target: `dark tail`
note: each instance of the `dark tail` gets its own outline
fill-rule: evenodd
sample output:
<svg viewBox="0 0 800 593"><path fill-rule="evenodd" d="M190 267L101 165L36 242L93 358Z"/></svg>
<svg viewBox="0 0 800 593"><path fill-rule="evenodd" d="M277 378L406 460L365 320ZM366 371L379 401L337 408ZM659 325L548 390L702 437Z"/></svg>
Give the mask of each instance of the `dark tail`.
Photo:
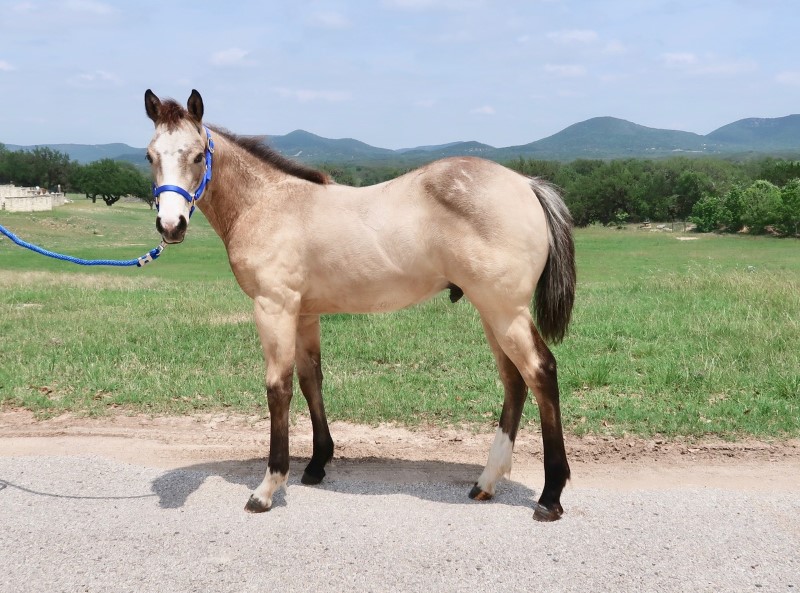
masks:
<svg viewBox="0 0 800 593"><path fill-rule="evenodd" d="M531 186L543 208L549 231L549 249L548 258L535 292L535 309L537 324L543 337L550 342L559 343L563 339L570 321L573 306L576 283L575 255L572 231L572 218L562 198L554 187L539 179L531 179Z"/></svg>

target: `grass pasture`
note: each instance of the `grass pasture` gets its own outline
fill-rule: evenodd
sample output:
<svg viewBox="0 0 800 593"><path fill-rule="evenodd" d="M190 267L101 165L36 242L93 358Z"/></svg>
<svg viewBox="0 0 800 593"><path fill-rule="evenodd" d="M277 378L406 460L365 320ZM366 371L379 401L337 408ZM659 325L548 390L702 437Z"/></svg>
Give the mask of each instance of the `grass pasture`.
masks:
<svg viewBox="0 0 800 593"><path fill-rule="evenodd" d="M559 365L565 428L574 433L783 437L800 435L800 241L590 228L576 230L579 282L572 327L564 343L554 348ZM68 411L100 415L111 409L162 414L222 409L267 415L261 353L251 315L251 304L234 283L222 245L201 215L196 215L184 244L169 247L158 261L142 269L86 268L47 259L0 240L0 407L24 407L44 416ZM490 426L499 415L503 394L474 309L466 301L451 305L444 294L429 303L392 314L365 316L340 315L323 318L323 362L326 404L330 418L371 423L382 421ZM0 213L0 222L22 238L55 250L86 258L133 258L157 244L152 212L144 205L119 203L111 207L80 200L52 212L25 214ZM539 423L535 405L528 402L523 422ZM303 412L306 404L297 392L292 409Z"/></svg>

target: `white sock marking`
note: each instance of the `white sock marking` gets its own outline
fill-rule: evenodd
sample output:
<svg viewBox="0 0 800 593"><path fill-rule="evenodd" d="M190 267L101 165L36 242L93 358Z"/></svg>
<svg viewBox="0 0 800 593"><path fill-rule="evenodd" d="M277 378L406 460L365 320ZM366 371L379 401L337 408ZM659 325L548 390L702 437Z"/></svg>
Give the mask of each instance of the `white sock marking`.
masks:
<svg viewBox="0 0 800 593"><path fill-rule="evenodd" d="M275 492L281 487L285 488L288 478L288 474L283 474L279 472L270 472L268 469L266 474L260 485L253 491L253 497L263 503L268 507L272 507L272 498Z"/></svg>
<svg viewBox="0 0 800 593"><path fill-rule="evenodd" d="M502 429L498 428L489 455L488 462L477 483L482 490L490 495L494 495L496 481L502 476L510 474L512 463L513 444L508 435L502 432Z"/></svg>

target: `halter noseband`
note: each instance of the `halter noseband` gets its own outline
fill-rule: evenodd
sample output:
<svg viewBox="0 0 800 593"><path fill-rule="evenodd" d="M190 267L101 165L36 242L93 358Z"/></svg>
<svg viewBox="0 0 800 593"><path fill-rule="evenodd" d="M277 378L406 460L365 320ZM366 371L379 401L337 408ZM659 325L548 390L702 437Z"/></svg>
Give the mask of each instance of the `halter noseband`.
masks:
<svg viewBox="0 0 800 593"><path fill-rule="evenodd" d="M159 198L160 194L166 191L170 191L180 194L191 206L189 215L190 219L195 209L195 202L201 198L212 178L212 157L214 150L214 144L209 129L203 125L207 138L207 147L205 151L205 174L197 190L192 194L182 187L168 184L157 186L153 182L153 194L157 211L159 210Z"/></svg>

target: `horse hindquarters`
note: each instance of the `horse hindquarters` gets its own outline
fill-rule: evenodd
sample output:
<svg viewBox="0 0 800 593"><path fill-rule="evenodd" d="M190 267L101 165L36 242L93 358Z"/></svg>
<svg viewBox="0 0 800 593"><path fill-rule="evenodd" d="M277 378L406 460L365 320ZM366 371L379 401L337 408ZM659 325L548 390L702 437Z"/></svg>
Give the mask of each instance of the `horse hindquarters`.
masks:
<svg viewBox="0 0 800 593"><path fill-rule="evenodd" d="M528 299L508 300L508 294L494 293L489 289L474 302L480 313L488 340L493 349L505 390L505 398L499 426L486 468L470 494L474 498L491 498L496 480L511 468L511 455L528 387L535 395L541 419L545 473L545 485L533 516L539 520L557 520L563 512L560 502L560 495L570 475L564 444L560 408L556 360L534 325L528 307ZM546 264L536 286L535 307L540 328L545 337L556 342L562 339L571 318L576 280L571 217L562 199L552 187L537 180L531 180L530 185L542 207L548 230L548 248Z"/></svg>

